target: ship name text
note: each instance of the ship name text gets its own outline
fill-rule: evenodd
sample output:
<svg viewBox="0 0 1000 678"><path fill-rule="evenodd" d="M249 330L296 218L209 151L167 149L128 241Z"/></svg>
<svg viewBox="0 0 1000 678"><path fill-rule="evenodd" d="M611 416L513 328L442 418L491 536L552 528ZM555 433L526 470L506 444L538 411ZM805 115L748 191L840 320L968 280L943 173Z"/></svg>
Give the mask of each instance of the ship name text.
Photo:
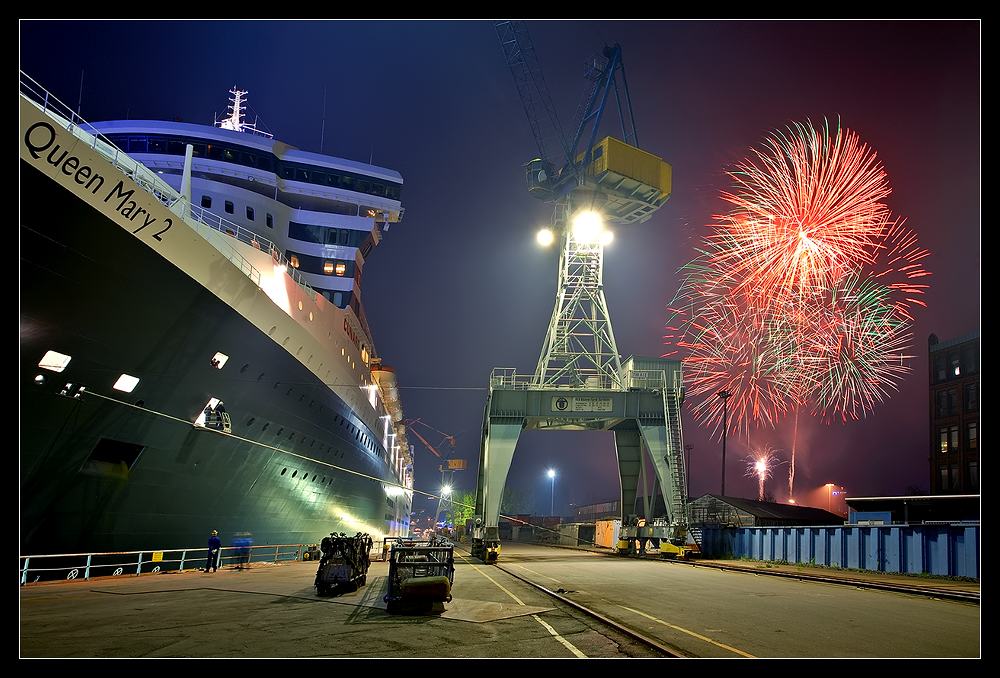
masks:
<svg viewBox="0 0 1000 678"><path fill-rule="evenodd" d="M356 333L353 328L350 324L346 316L344 318L344 331L354 344L356 348L360 348L360 341Z"/></svg>
<svg viewBox="0 0 1000 678"><path fill-rule="evenodd" d="M46 152L45 162L57 168L66 176L73 176L75 182L89 190L96 195L105 182L104 176L96 173L89 165L81 165L80 160L77 156L69 155L68 149L62 148L60 144L55 143L57 135L54 127L46 122L37 122L27 129L24 136L24 142L29 154L36 160L42 159Z"/></svg>
<svg viewBox="0 0 1000 678"><path fill-rule="evenodd" d="M105 183L105 178L88 165L82 164L80 158L71 154L56 141L57 135L56 129L48 122L38 122L27 128L24 137L24 143L30 156L36 160L43 160L58 170L57 174L72 177L74 182L95 195L101 191ZM119 214L138 227L132 230L133 234L156 224L159 230L152 235L155 240L162 241L162 235L173 226L171 218L164 218L162 222L140 206L135 199L135 188L127 188L125 179L120 179L105 196L103 202L113 204Z"/></svg>

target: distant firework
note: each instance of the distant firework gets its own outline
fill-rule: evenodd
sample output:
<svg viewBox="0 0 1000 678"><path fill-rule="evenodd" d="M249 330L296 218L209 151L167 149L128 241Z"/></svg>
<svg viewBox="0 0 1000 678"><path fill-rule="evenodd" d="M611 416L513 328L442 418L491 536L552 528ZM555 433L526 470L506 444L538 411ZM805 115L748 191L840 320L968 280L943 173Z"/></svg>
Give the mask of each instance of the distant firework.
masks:
<svg viewBox="0 0 1000 678"><path fill-rule="evenodd" d="M927 250L919 246L916 235L891 213L884 200L891 192L887 176L874 151L847 129L814 128L810 122L772 133L761 147L727 173L734 184L721 197L733 207L729 213L715 216L711 231L698 248L699 256L683 268L683 285L671 305L665 341L684 356L685 382L695 419L721 437L723 410L718 391L729 390L729 429L749 439L751 427L773 426L789 412L795 412L795 438L799 411L806 411L828 422L863 418L889 397L910 370L913 312L924 303ZM788 489L792 495L796 444L793 439Z"/></svg>
<svg viewBox="0 0 1000 678"><path fill-rule="evenodd" d="M757 450L754 450L753 454L745 459L746 465L745 477L755 477L758 482L758 501L764 501L765 497L765 482L772 477L775 467L782 463L780 459L770 447L766 446Z"/></svg>

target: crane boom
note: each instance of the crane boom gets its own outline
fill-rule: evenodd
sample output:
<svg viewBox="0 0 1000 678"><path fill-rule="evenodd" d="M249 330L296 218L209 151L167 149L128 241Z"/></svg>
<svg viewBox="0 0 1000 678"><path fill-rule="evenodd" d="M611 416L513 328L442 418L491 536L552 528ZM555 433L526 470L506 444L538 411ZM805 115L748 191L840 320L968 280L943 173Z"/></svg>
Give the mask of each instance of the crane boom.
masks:
<svg viewBox="0 0 1000 678"><path fill-rule="evenodd" d="M495 21L494 26L503 50L505 61L512 74L539 152L539 159L552 160L559 164L572 162L572 157L568 151L564 134L538 62L533 44L524 21ZM546 148L545 138L555 135L559 147L556 152L558 157L550 157Z"/></svg>

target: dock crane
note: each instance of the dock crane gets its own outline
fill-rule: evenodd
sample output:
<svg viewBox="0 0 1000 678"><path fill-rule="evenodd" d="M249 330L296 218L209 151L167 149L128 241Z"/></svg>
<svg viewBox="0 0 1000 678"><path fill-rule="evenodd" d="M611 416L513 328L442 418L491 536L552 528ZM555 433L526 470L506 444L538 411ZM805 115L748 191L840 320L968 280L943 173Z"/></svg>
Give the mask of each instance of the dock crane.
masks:
<svg viewBox="0 0 1000 678"><path fill-rule="evenodd" d="M654 539L665 553L682 554L687 529L684 455L680 416L683 393L680 362L661 358L633 356L623 361L618 351L604 293L603 252L614 236L606 224L639 224L648 220L670 198L672 168L661 158L640 148L620 44L607 45L587 63L588 90L578 109L571 135L565 134L553 104L525 22L506 20L493 24L534 137L538 155L523 165L529 194L553 206L551 225L537 233L538 243L546 247L558 241L560 246L559 273L554 306L534 375L518 375L513 367L493 369L482 431L473 554L487 562L495 562L499 554L498 524L500 499L520 432L525 429L614 431L622 491L622 539L618 549L632 552L636 540ZM653 466L668 516L650 520L651 504L647 498L642 522L633 512L647 459ZM598 137L607 112L616 112L622 138Z"/></svg>
<svg viewBox="0 0 1000 678"><path fill-rule="evenodd" d="M404 420L404 423L408 429L424 446L428 450L441 461L439 468L441 475L441 482L439 500L432 524L436 525L443 510L446 516L454 513L453 495L454 491L454 472L466 470L466 461L462 459L454 459L450 458L456 446L456 440L455 436L441 431L418 418ZM441 436L436 445L427 440L414 426L418 424ZM449 445L450 450L443 453L438 449L445 444Z"/></svg>

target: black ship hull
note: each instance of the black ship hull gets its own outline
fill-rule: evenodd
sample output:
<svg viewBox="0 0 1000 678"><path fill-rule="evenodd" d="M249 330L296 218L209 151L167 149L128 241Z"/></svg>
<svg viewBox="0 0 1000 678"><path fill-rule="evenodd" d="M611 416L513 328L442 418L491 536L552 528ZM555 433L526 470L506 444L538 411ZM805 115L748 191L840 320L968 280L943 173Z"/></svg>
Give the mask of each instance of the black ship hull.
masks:
<svg viewBox="0 0 1000 678"><path fill-rule="evenodd" d="M22 161L20 410L21 554L84 552L202 546L210 529L219 529L225 544L237 530L252 532L257 543L314 543L332 531L386 533L407 529L391 523L396 509L380 482L331 468L335 465L396 484L380 442L383 432L370 430L336 394L282 347L193 279L116 224ZM232 420L232 436L191 425L212 397L223 400ZM49 349L73 357L63 373L39 369L38 362ZM111 389L123 372L141 379L132 394ZM217 350L230 357L221 371L210 363Z"/></svg>

